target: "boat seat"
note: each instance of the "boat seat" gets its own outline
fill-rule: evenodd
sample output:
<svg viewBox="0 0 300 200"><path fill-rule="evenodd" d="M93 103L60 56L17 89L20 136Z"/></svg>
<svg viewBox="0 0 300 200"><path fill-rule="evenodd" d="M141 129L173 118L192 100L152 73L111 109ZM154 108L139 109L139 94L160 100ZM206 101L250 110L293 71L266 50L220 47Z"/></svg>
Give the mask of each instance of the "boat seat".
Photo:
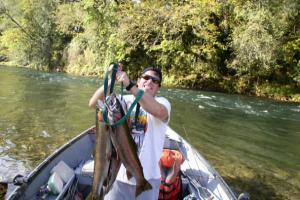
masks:
<svg viewBox="0 0 300 200"><path fill-rule="evenodd" d="M179 146L178 141L173 140L169 138L165 138L164 145L164 149L166 149L179 150Z"/></svg>

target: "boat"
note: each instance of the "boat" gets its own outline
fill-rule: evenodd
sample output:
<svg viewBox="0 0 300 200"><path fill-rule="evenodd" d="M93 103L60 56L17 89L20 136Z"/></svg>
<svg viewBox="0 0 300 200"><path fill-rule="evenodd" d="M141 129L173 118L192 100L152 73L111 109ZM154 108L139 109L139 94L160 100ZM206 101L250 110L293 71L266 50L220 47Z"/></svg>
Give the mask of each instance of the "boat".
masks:
<svg viewBox="0 0 300 200"><path fill-rule="evenodd" d="M57 200L76 199L79 191L82 197L78 199L85 199L85 196L91 191L92 183L92 173L83 173L83 168L87 162L91 161L93 150L95 143L95 128L91 127L69 141L54 152L25 177L17 176L18 181L14 181L18 186L10 193L6 199L11 200L35 200L42 199ZM184 162L180 166L182 189L181 199L188 200L196 199L203 200L239 200L244 198L238 198L217 172L196 149L172 129L168 126L166 134L164 148L169 149L175 149L181 152L184 158ZM43 194L43 190L49 181L49 178L54 168L61 164L63 163L74 172L69 177L59 194L54 195L49 193ZM64 170L62 167L59 171Z"/></svg>

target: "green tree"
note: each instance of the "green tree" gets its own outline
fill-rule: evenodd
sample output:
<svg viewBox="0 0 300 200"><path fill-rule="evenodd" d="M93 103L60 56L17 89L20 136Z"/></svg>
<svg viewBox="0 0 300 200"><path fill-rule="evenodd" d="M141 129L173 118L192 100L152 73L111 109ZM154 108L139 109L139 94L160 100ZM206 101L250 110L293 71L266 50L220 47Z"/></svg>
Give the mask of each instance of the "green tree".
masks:
<svg viewBox="0 0 300 200"><path fill-rule="evenodd" d="M0 54L5 55L22 65L53 70L59 67L67 72L88 75L103 75L106 68L111 62L119 61L124 63L125 69L132 78L137 78L143 68L149 65L155 65L161 68L165 75L164 83L177 86L250 94L287 97L299 93L300 77L299 51L300 19L299 13L300 7L300 1L290 0L192 0L188 1L176 0L127 1L123 0L107 1L85 0L20 0L0 0Z"/></svg>
<svg viewBox="0 0 300 200"><path fill-rule="evenodd" d="M53 52L54 52L55 44L58 40L59 36L56 32L53 13L56 7L56 2L49 0L22 0L15 4L6 3L10 1L1 1L2 5L5 9L5 15L11 23L11 29L7 29L2 36L2 42L6 45L12 55L16 57L19 64L33 66L37 68L45 68L50 70L54 69ZM18 13L15 15L12 13ZM14 40L10 39L14 38Z"/></svg>
<svg viewBox="0 0 300 200"><path fill-rule="evenodd" d="M236 77L238 78L236 90L240 92L255 92L255 88L261 90L260 86L273 84L273 87L278 87L278 85L290 84L292 89L299 74L299 69L297 65L299 58L297 58L297 40L299 37L299 7L299 1L294 1L286 0L281 2L270 0L263 0L259 1L244 1L239 3L235 3L234 16L233 31L231 36L232 40L233 55L229 66L237 71Z"/></svg>
<svg viewBox="0 0 300 200"><path fill-rule="evenodd" d="M224 70L225 65L223 64L225 59L221 60L219 55L222 55L227 41L224 38L220 43L219 38L223 36L228 28L224 22L226 18L221 15L225 12L220 7L226 3L219 3L216 1L144 1L137 5L131 4L123 5L118 13L119 26L115 42L118 50L118 54L125 62L129 71L137 76L138 72L146 65L157 65L163 68L165 74L170 74L169 80L176 84L183 86L201 87L205 87L205 82L216 82L221 78L221 74Z"/></svg>
<svg viewBox="0 0 300 200"><path fill-rule="evenodd" d="M267 9L252 3L248 2L240 8L236 6L235 13L235 27L232 34L232 43L234 51L234 56L230 65L237 70L239 76L248 76L248 79L258 78L261 76L267 76L273 71L272 66L274 66L276 59L276 50L279 46L279 42L274 34L274 28L271 20L272 18L272 13Z"/></svg>
<svg viewBox="0 0 300 200"><path fill-rule="evenodd" d="M115 19L115 15L117 4L112 1L105 2L105 1L82 0L78 2L67 2L58 6L57 19L59 29L70 36L71 40L65 47L66 67L66 71L76 73L88 75L103 74L104 70L108 65L111 62L116 60L114 48L110 41L112 40L117 29L117 23Z"/></svg>

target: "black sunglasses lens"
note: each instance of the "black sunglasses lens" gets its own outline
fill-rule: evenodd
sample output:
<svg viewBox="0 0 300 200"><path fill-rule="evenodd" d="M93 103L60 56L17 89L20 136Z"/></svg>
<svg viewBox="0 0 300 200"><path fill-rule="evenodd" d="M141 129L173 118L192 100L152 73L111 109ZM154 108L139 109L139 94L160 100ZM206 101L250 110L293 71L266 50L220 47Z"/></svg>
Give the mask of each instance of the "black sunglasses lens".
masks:
<svg viewBox="0 0 300 200"><path fill-rule="evenodd" d="M156 78L151 76L145 75L147 76L142 76L143 79L147 80L151 79L153 83L158 84L160 83L159 79Z"/></svg>
<svg viewBox="0 0 300 200"><path fill-rule="evenodd" d="M143 79L148 80L151 78L148 76L142 76Z"/></svg>
<svg viewBox="0 0 300 200"><path fill-rule="evenodd" d="M159 84L159 80L155 79L152 79L152 82L156 84Z"/></svg>

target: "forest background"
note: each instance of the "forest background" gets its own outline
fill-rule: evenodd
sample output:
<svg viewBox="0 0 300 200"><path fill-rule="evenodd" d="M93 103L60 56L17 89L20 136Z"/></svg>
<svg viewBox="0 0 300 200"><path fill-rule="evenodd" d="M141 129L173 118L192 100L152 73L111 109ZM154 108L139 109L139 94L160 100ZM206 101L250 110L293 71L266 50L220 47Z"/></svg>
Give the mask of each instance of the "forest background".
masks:
<svg viewBox="0 0 300 200"><path fill-rule="evenodd" d="M4 65L23 66L40 70L59 71L76 74L102 77L109 63L117 61L123 63L124 69L129 73L131 78L136 78L145 66L153 65L161 68L164 75L164 85L179 87L268 97L280 100L300 102L300 15L300 0L158 0L110 0L0 0L0 60Z"/></svg>

